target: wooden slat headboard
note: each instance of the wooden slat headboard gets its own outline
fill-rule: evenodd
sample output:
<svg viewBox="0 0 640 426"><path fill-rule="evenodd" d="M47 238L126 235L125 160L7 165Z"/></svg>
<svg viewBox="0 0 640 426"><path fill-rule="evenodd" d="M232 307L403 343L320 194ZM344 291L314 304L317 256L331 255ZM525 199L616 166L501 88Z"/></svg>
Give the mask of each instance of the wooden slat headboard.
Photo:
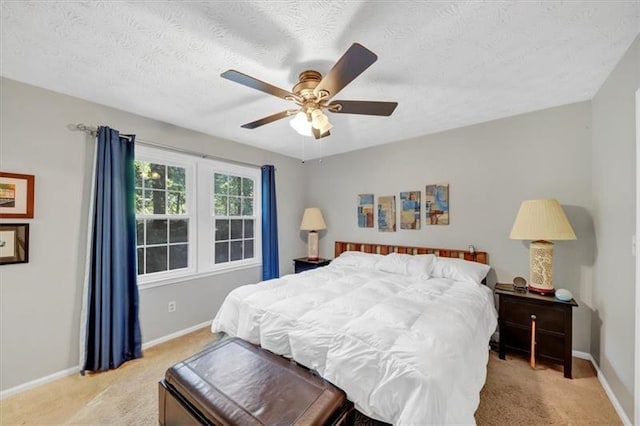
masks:
<svg viewBox="0 0 640 426"><path fill-rule="evenodd" d="M443 257L459 258L484 264L488 264L488 256L486 252L473 251L473 253L467 250L463 250L439 248L434 248L407 246L391 245L353 242L335 241L335 257L346 251L357 251L369 253L388 254L393 252L411 254L432 254Z"/></svg>

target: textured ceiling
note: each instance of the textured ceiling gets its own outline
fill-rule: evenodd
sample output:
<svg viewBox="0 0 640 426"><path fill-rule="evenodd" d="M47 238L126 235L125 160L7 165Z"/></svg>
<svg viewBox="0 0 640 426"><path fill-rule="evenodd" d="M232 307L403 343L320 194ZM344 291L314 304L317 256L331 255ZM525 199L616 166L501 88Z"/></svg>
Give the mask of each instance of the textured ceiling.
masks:
<svg viewBox="0 0 640 426"><path fill-rule="evenodd" d="M1 1L1 75L24 82L224 138L304 159L321 157L591 98L640 31L640 2L587 1L439 2L273 1L159 2L64 1L13 2ZM398 101L399 106L390 118L331 114L332 136L318 141L296 134L285 119L254 130L241 129L240 125L291 107L288 102L223 79L218 75L230 67L290 91L300 71L311 68L325 74L353 42L361 43L378 55L378 61L336 96L343 99Z"/></svg>

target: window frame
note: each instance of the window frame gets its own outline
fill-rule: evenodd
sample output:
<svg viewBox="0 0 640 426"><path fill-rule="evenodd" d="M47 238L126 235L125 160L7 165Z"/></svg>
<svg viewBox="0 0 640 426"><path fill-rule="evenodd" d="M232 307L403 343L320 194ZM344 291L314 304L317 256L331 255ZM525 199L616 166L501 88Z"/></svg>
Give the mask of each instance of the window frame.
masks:
<svg viewBox="0 0 640 426"><path fill-rule="evenodd" d="M150 274L137 275L139 290L164 285L173 284L202 277L239 270L262 266L262 255L261 170L256 167L244 166L148 146L142 146L138 144L135 150L135 160L152 162L169 166L185 167L186 201L187 215L139 215L136 211L136 221L141 218L150 219L174 219L185 218L189 219L188 230L188 268L155 272ZM215 172L253 179L254 183L254 249L253 258L215 264L214 254L215 230L214 176Z"/></svg>
<svg viewBox="0 0 640 426"><path fill-rule="evenodd" d="M208 185L201 185L198 189L198 201L208 200L207 205L202 207L198 212L202 212L206 208L206 217L199 216L198 230L205 226L212 231L209 239L200 238L198 253L198 263L202 265L201 272L207 272L226 271L258 266L262 266L262 250L261 237L262 233L261 214L261 169L237 165L209 159L198 170L198 182L208 182ZM254 204L253 208L254 214L254 258L215 264L214 254L215 234L214 176L215 172L223 174L254 179Z"/></svg>

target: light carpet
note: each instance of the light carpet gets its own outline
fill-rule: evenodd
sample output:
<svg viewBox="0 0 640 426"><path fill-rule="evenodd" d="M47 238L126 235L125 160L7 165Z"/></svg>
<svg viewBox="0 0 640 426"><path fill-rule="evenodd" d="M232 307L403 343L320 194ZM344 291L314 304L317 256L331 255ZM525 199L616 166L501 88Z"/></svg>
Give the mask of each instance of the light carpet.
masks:
<svg viewBox="0 0 640 426"><path fill-rule="evenodd" d="M0 403L0 425L81 424L158 425L158 381L162 379L167 368L214 343L218 337L210 333L208 327L197 331L145 350L144 358L128 362L116 370L82 377L78 374L57 380L34 389L3 399ZM486 383L481 393L480 405L476 413L476 421L481 425L586 424L617 425L621 422L598 381L594 369L588 361L574 358L573 364L574 380L563 379L561 367L540 365L534 370L529 367L528 360L510 355L506 361L499 360L495 352L491 352ZM358 415L357 424L362 425L380 424Z"/></svg>

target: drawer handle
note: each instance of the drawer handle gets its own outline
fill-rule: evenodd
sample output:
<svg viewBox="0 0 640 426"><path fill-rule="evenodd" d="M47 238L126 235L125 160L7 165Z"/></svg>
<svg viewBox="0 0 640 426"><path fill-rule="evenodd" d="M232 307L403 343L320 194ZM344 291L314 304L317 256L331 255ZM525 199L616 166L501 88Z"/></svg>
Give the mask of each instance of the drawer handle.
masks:
<svg viewBox="0 0 640 426"><path fill-rule="evenodd" d="M536 319L537 319L536 315L533 314L529 317L531 317L531 349L530 362L531 368L535 369L535 341L536 323Z"/></svg>

